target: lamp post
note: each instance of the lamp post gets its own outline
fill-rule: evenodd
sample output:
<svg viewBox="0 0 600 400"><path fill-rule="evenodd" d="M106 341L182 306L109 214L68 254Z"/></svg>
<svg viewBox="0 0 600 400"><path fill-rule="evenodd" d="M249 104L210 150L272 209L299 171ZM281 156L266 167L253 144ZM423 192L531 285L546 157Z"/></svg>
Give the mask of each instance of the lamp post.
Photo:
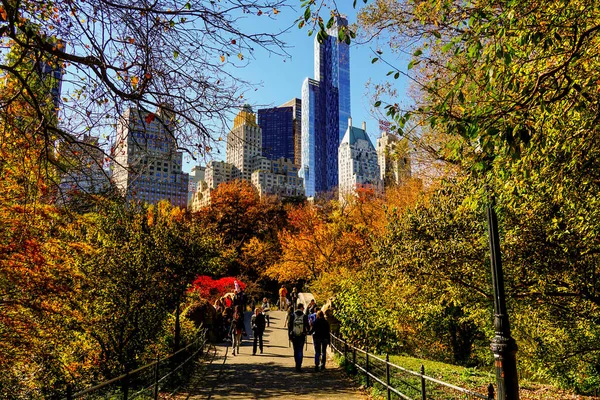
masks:
<svg viewBox="0 0 600 400"><path fill-rule="evenodd" d="M495 335L491 342L491 349L494 354L494 361L496 372L497 388L498 400L519 400L519 390L516 363L516 358L517 346L515 340L511 337L509 321L506 304L502 266L499 239L497 218L494 208L493 198L487 208L487 213L489 237L490 253L492 272L492 281L494 289L494 321Z"/></svg>

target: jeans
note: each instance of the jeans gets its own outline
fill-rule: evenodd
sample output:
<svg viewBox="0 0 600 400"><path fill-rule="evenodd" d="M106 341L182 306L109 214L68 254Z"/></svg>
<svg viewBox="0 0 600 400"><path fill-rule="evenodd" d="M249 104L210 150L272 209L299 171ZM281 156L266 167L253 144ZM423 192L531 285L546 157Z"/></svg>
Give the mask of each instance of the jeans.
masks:
<svg viewBox="0 0 600 400"><path fill-rule="evenodd" d="M313 340L315 355L315 366L319 366L319 364L324 367L326 363L327 355L327 351L326 353L328 343L328 339L318 338L313 335Z"/></svg>
<svg viewBox="0 0 600 400"><path fill-rule="evenodd" d="M258 341L258 346L260 349L261 354L263 351L263 331L254 331L253 336L254 336L253 347L253 354L256 354L257 350L257 343Z"/></svg>
<svg viewBox="0 0 600 400"><path fill-rule="evenodd" d="M239 354L239 350L241 342L242 334L242 333L236 334L238 333L233 332L232 336L233 338L233 343L232 347L234 352L235 353L237 349L237 353Z"/></svg>
<svg viewBox="0 0 600 400"><path fill-rule="evenodd" d="M294 352L294 356L296 368L298 371L301 367L303 358L303 351L306 337L303 335L298 337L294 336L291 337Z"/></svg>

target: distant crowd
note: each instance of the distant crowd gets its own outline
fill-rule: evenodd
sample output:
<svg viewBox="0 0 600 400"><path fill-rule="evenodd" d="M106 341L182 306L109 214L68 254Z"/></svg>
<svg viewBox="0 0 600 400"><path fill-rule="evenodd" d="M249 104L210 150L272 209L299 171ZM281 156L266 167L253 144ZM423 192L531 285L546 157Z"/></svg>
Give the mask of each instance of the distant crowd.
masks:
<svg viewBox="0 0 600 400"><path fill-rule="evenodd" d="M299 293L295 287L289 293L283 284L278 293L279 297L276 306L279 310L287 312L284 325L288 330L288 335L293 347L296 371L300 372L303 358L303 352L308 334L312 335L315 354L315 371L324 370L326 363L326 351L330 338L330 325L313 298L306 306L299 302ZM215 302L214 306L217 312L217 325L220 336L225 341L232 343L232 355L240 354L240 347L243 336L247 336L244 314L246 307L247 299L244 291L236 281L233 295L227 295ZM253 335L253 346L252 355L256 355L258 350L263 354L263 336L266 328L271 326L269 314L271 307L267 298L263 298L262 303L255 307L254 300L252 305L254 310L250 323Z"/></svg>

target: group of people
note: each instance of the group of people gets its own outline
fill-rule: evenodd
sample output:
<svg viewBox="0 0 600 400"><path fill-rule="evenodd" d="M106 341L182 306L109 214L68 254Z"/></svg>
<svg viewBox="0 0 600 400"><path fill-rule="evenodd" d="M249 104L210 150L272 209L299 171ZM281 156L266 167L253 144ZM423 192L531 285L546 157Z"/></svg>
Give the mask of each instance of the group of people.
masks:
<svg viewBox="0 0 600 400"><path fill-rule="evenodd" d="M237 302L235 296L228 306L226 299L218 299L214 305L217 312L217 325L220 335L226 341L231 341L233 351L233 355L239 354L242 337L247 335L244 317L245 305L245 301ZM254 341L253 346L253 356L257 351L257 345L260 349L261 354L263 351L263 336L265 328L270 325L269 313L270 307L268 301L265 297L260 307L256 307L251 320Z"/></svg>
<svg viewBox="0 0 600 400"><path fill-rule="evenodd" d="M280 310L288 310L283 327L287 326L289 339L293 347L296 371L301 371L303 352L308 334L312 335L315 354L314 365L315 371L324 370L326 365L326 350L330 340L330 326L324 314L317 305L314 299L306 306L298 301L298 292L295 287L288 295L287 289L283 285L279 291L279 298L278 305ZM242 337L247 335L244 318L245 304L245 296L242 289L237 284L233 299L228 298L217 300L215 306L217 313L219 326L223 337L232 342L233 356L240 353L240 348ZM266 327L271 326L269 317L270 305L267 298L263 298L262 303L254 309L251 319L251 326L253 334L253 349L252 354L256 355L258 350L263 354L263 337Z"/></svg>
<svg viewBox="0 0 600 400"><path fill-rule="evenodd" d="M315 371L324 370L326 363L326 350L330 340L330 326L323 312L316 304L314 298L306 308L306 313L303 303L296 304L296 309L288 314L288 334L293 346L296 371L300 372L303 359L303 351L307 336L312 334L315 355L314 364Z"/></svg>

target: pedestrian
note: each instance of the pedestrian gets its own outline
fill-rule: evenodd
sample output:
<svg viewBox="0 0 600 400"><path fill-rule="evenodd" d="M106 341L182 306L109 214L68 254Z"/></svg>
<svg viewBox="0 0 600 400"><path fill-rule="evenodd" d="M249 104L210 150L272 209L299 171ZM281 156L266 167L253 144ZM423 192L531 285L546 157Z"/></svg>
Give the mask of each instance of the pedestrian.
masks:
<svg viewBox="0 0 600 400"><path fill-rule="evenodd" d="M225 337L226 342L227 341L232 339L232 333L231 329L233 318L234 313L232 307L225 307L222 314L223 320L222 318L223 323L222 328L221 334L222 332L222 337Z"/></svg>
<svg viewBox="0 0 600 400"><path fill-rule="evenodd" d="M263 313L261 313L261 308L257 307L253 316L252 315L251 323L253 334L253 355L256 355L257 347L257 342L260 349L260 353L263 354L263 336L265 328L265 317Z"/></svg>
<svg viewBox="0 0 600 400"><path fill-rule="evenodd" d="M279 310L283 311L287 310L286 304L287 296L287 290L283 284L279 290Z"/></svg>
<svg viewBox="0 0 600 400"><path fill-rule="evenodd" d="M286 318L284 323L284 327L288 326L289 321L290 321L295 310L290 305L287 309Z"/></svg>
<svg viewBox="0 0 600 400"><path fill-rule="evenodd" d="M307 333L309 332L308 319L304 312L304 304L299 303L295 312L292 314L291 319L288 324L288 333L293 346L296 372L300 372L303 358L303 350Z"/></svg>
<svg viewBox="0 0 600 400"><path fill-rule="evenodd" d="M240 351L239 349L241 344L242 335L246 336L247 335L245 330L244 315L239 306L236 306L233 318L231 330L233 342L233 355L236 356L236 348L238 356Z"/></svg>
<svg viewBox="0 0 600 400"><path fill-rule="evenodd" d="M316 307L313 313L308 314L308 318L309 326L312 330L312 327L316 319L317 313L320 309L321 308Z"/></svg>
<svg viewBox="0 0 600 400"><path fill-rule="evenodd" d="M262 305L261 303L262 312L264 315L267 323L267 327L271 326L270 325L270 320L269 315L270 307L267 297L263 298Z"/></svg>
<svg viewBox="0 0 600 400"><path fill-rule="evenodd" d="M316 313L317 304L316 303L314 299L313 298L307 307L306 312L306 314L310 316L311 314Z"/></svg>
<svg viewBox="0 0 600 400"><path fill-rule="evenodd" d="M325 319L323 311L319 310L316 314L316 319L312 326L313 340L315 355L315 371L319 371L319 363L321 370L325 370L327 355L327 346L330 341L330 327L329 322Z"/></svg>
<svg viewBox="0 0 600 400"><path fill-rule="evenodd" d="M298 288L294 287L291 293L291 303L293 308L296 309L297 309L298 293L297 289Z"/></svg>

